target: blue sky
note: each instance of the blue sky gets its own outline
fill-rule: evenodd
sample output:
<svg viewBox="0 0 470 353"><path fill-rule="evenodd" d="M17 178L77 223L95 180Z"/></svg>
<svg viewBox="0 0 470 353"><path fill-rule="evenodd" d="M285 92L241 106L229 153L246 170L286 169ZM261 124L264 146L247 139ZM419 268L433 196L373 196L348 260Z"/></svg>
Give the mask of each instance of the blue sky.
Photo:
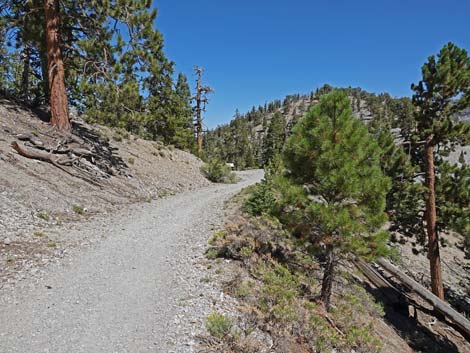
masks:
<svg viewBox="0 0 470 353"><path fill-rule="evenodd" d="M326 83L336 86L359 86L371 92L388 92L395 96L409 96L411 83L419 80L421 66L431 54L438 52L442 45L450 40L470 51L470 0L394 0L290 0L286 1L272 0L154 0L159 13L155 24L165 37L165 51L168 57L176 63L175 70L185 72L193 84L192 67L197 64L206 70L205 81L215 89L205 117L206 123L210 128L229 121L237 108L243 113L253 106L294 93L306 93Z"/></svg>

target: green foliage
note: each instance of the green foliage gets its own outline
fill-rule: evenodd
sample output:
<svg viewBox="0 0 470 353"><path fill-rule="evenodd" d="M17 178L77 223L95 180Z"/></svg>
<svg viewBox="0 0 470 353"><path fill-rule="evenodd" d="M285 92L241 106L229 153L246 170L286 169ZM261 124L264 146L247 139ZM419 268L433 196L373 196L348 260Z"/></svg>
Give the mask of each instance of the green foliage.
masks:
<svg viewBox="0 0 470 353"><path fill-rule="evenodd" d="M352 255L370 259L387 253L388 233L380 230L387 218L385 213L386 195L390 188L390 180L383 174L380 164L381 150L378 144L368 132L366 126L353 116L348 97L343 92L335 91L321 97L319 104L313 107L307 114L294 128L285 148L284 161L288 173L285 181L281 184L286 200L285 204L295 209L290 219L284 220L301 228L312 244L325 244L326 264L322 286L322 299L328 309L336 263L341 256Z"/></svg>
<svg viewBox="0 0 470 353"><path fill-rule="evenodd" d="M212 159L201 168L203 172L210 181L218 183L236 183L236 174L232 172L230 168L221 161L216 159Z"/></svg>
<svg viewBox="0 0 470 353"><path fill-rule="evenodd" d="M423 221L426 193L425 180L424 176L427 168L424 152L424 140L434 147L435 183L437 214L437 229L444 235L446 230L454 230L468 238L468 219L470 198L468 192L468 166L463 164L451 166L445 159L457 144L465 144L470 134L470 124L457 121L454 117L470 107L470 58L465 50L459 48L451 43L447 43L436 56L430 56L422 68L422 81L411 86L414 91L412 102L414 106L413 115L408 116L401 126L406 152L392 142L390 137L380 136L378 140L385 152L382 157L384 171L393 179L392 189L387 198L387 208L391 214L392 228L407 236L414 236L424 247L427 243L425 225Z"/></svg>
<svg viewBox="0 0 470 353"><path fill-rule="evenodd" d="M169 142L181 149L193 152L195 151L195 144L193 124L193 113L191 105L191 93L187 78L183 73L179 73L175 89L175 93L178 100L178 111L176 115L176 120L174 121L172 126L173 132Z"/></svg>
<svg viewBox="0 0 470 353"><path fill-rule="evenodd" d="M463 236L462 244L468 256L470 253L470 166L466 165L452 165L447 162L442 162L439 166L436 187L436 191L438 208L437 210L438 222L437 224L439 229L450 229L457 232Z"/></svg>
<svg viewBox="0 0 470 353"><path fill-rule="evenodd" d="M414 236L418 239L423 240L425 236L422 224L422 219L416 216L421 214L423 207L423 197L424 189L421 184L415 181L415 176L418 170L411 162L410 158L401 145L397 144L394 137L388 129L378 129L374 133L381 150L380 162L383 173L391 179L392 185L386 197L386 209L390 217L389 219L391 224L390 229L408 237Z"/></svg>
<svg viewBox="0 0 470 353"><path fill-rule="evenodd" d="M37 231L33 234L37 237L44 237L45 235L46 234L42 231Z"/></svg>
<svg viewBox="0 0 470 353"><path fill-rule="evenodd" d="M251 257L253 253L253 249L251 247L245 246L240 249L240 254L243 258L247 258Z"/></svg>
<svg viewBox="0 0 470 353"><path fill-rule="evenodd" d="M47 222L48 221L50 220L50 217L48 213L44 212L39 212L35 215L39 218Z"/></svg>
<svg viewBox="0 0 470 353"><path fill-rule="evenodd" d="M230 124L222 125L211 131L205 136L206 152L209 158L217 157L228 162L235 162L238 169L247 168L252 165L263 168L271 158L282 150L287 137L291 135L291 129L312 105L318 104L319 98L335 89L329 85L325 85L308 94L302 95L298 94L286 96L283 101L277 100L258 107L254 107L248 112L244 114L236 113L234 119ZM335 88L348 96L353 106L353 112L360 119L371 116L371 120L368 126L372 132L383 129L400 128L404 136L409 136L415 126L413 114L415 109L409 98L395 98L386 93L380 94L369 93L359 88ZM239 141L247 141L244 145L236 142L237 137Z"/></svg>
<svg viewBox="0 0 470 353"><path fill-rule="evenodd" d="M83 113L87 120L123 129L146 138L161 139L166 143L191 151L195 147L192 129L192 113L189 100L191 96L186 77L181 73L175 86L173 80L173 63L167 59L163 52L163 36L154 26L157 12L149 0L122 1L77 1L65 0L60 3L60 23L59 34L62 45L62 55L66 69L65 78L70 103ZM44 4L39 0L25 1L10 1L2 5L2 18L0 25L0 91L33 103L44 103L48 101L47 56L45 45Z"/></svg>
<svg viewBox="0 0 470 353"><path fill-rule="evenodd" d="M462 112L470 106L470 58L466 50L460 48L452 43L448 43L441 50L437 56L432 55L422 67L422 79L418 84L410 86L414 92L413 103L417 109L415 117L417 122L417 133L422 139L432 135L432 141L434 145L451 143L457 141L468 132L470 128L467 124L455 122L453 118L458 113Z"/></svg>
<svg viewBox="0 0 470 353"><path fill-rule="evenodd" d="M258 216L262 214L270 214L273 210L275 206L275 199L272 191L270 186L264 181L256 185L255 190L245 202L243 208L244 211L253 216Z"/></svg>
<svg viewBox="0 0 470 353"><path fill-rule="evenodd" d="M216 244L218 240L223 239L226 237L227 233L225 230L217 230L213 235L209 241L210 246L211 245L215 245Z"/></svg>
<svg viewBox="0 0 470 353"><path fill-rule="evenodd" d="M85 214L85 210L82 206L78 205L73 205L73 207L72 208L75 213L79 215L83 215Z"/></svg>
<svg viewBox="0 0 470 353"><path fill-rule="evenodd" d="M244 282L235 288L234 292L234 296L237 298L245 298L249 297L252 291L252 286L254 285L250 282Z"/></svg>
<svg viewBox="0 0 470 353"><path fill-rule="evenodd" d="M232 320L226 315L214 312L207 316L206 324L206 328L211 335L219 339L223 339L225 337L230 334L233 324Z"/></svg>
<svg viewBox="0 0 470 353"><path fill-rule="evenodd" d="M237 112L234 119L230 123L229 125L222 127L214 133L210 133L204 137L205 141L206 159L219 159L226 162L233 163L238 170L248 169L257 166L254 155L252 139L253 137L250 127L247 121L241 116Z"/></svg>
<svg viewBox="0 0 470 353"><path fill-rule="evenodd" d="M275 112L272 118L263 142L263 165L267 164L274 156L280 154L283 148L285 142L286 136L285 130L286 124L285 117L279 112Z"/></svg>
<svg viewBox="0 0 470 353"><path fill-rule="evenodd" d="M361 122L353 117L347 96L339 92L334 92L321 98L319 105L315 106L294 129L292 137L288 140L284 161L290 173L288 178L296 185L309 185L303 189L306 195L313 195L313 199L305 197L298 201L304 203L306 213L311 220L311 226L319 228L321 234L332 237L332 243L347 251L354 250L363 255L368 252L373 253L381 248L385 237L376 231L385 223L385 196L390 186L390 180L383 175L380 166L381 151L376 141L368 134L367 129Z"/></svg>
<svg viewBox="0 0 470 353"><path fill-rule="evenodd" d="M261 183L256 184L248 197L243 204L243 210L253 216L259 216L263 214L267 215L278 216L279 208L279 202L277 195L279 192L279 184L278 177L282 175L283 169L283 162L281 156L278 154L273 156L265 166L265 176Z"/></svg>
<svg viewBox="0 0 470 353"><path fill-rule="evenodd" d="M372 296L363 288L350 282L349 276L338 271L343 278L337 282L341 288L334 297L334 309L328 314L314 301L319 287L318 278L319 265L314 257L304 252L306 248L300 245L295 247L292 238L288 237L282 226L264 217L241 219L237 217L238 222L228 225L222 236L217 235L214 251L222 256L240 261L233 279L225 283L224 289L243 302L243 314L251 325L242 337L247 337L254 328L262 330L269 326L272 339L281 338L303 343L302 348L319 352L330 352L334 349L340 351L381 352L382 344L372 329L373 319L384 315L383 308L374 301ZM226 334L224 341L233 336Z"/></svg>

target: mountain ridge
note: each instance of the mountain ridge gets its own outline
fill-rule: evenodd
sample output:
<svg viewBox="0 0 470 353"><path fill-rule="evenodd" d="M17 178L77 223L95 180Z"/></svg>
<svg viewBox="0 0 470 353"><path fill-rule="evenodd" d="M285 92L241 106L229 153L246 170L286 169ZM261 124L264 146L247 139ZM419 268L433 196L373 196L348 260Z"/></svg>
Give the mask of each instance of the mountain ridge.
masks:
<svg viewBox="0 0 470 353"><path fill-rule="evenodd" d="M390 128L392 133L399 138L401 130L409 128L412 119L413 107L410 97L394 97L387 93L372 93L357 87L337 88L327 84L307 94L292 94L257 107L253 106L249 112L242 114L237 110L234 117L230 122L222 124L211 130L205 135L206 159L216 158L229 163L234 163L237 169L261 167L267 162L266 156L262 157L266 148L268 131L276 114L282 114L281 139L280 146L277 146L278 152L282 149L282 145L285 141L293 127L308 110L312 106L318 103L320 96L336 89L342 90L349 96L353 113L357 118L368 124ZM463 150L467 163L470 163L470 146L462 146L451 154L451 160L456 161ZM470 122L470 109L456 116L459 121Z"/></svg>

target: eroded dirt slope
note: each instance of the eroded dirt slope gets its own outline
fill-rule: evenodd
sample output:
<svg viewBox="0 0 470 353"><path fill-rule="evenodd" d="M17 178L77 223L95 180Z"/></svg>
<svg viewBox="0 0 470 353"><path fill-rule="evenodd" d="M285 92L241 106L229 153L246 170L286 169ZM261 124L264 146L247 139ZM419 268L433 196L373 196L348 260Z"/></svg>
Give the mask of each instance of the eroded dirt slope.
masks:
<svg viewBox="0 0 470 353"><path fill-rule="evenodd" d="M81 244L85 241L80 238L71 239L65 236L70 228L79 228L91 216L106 216L131 203L148 201L184 191L196 189L210 184L200 171L201 161L191 154L160 143L148 141L100 126L87 124L76 116L74 120L74 134L90 142L101 158L113 168L113 175L105 174L96 185L74 176L50 163L23 157L10 147L13 141L18 141L18 136L29 135L47 145L54 147L57 142L56 133L44 119L44 113L27 108L5 99L0 99L0 281L20 275L23 270L45 263L58 256L62 256L67 247Z"/></svg>

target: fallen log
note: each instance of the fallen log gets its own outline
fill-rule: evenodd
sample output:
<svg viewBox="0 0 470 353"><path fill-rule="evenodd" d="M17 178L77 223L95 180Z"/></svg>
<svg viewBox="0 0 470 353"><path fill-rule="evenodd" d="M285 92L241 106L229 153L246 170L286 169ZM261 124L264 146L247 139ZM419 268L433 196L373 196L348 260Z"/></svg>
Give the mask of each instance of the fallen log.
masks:
<svg viewBox="0 0 470 353"><path fill-rule="evenodd" d="M442 315L446 316L448 318L468 337L470 337L470 321L451 307L450 305L436 296L423 286L408 276L385 259L381 258L376 261L385 270L393 275L409 288L416 293L433 306L435 311Z"/></svg>
<svg viewBox="0 0 470 353"><path fill-rule="evenodd" d="M402 311L408 311L408 298L386 278L378 271L369 264L362 260L357 260L353 262L356 266L374 285L381 294L393 307Z"/></svg>

